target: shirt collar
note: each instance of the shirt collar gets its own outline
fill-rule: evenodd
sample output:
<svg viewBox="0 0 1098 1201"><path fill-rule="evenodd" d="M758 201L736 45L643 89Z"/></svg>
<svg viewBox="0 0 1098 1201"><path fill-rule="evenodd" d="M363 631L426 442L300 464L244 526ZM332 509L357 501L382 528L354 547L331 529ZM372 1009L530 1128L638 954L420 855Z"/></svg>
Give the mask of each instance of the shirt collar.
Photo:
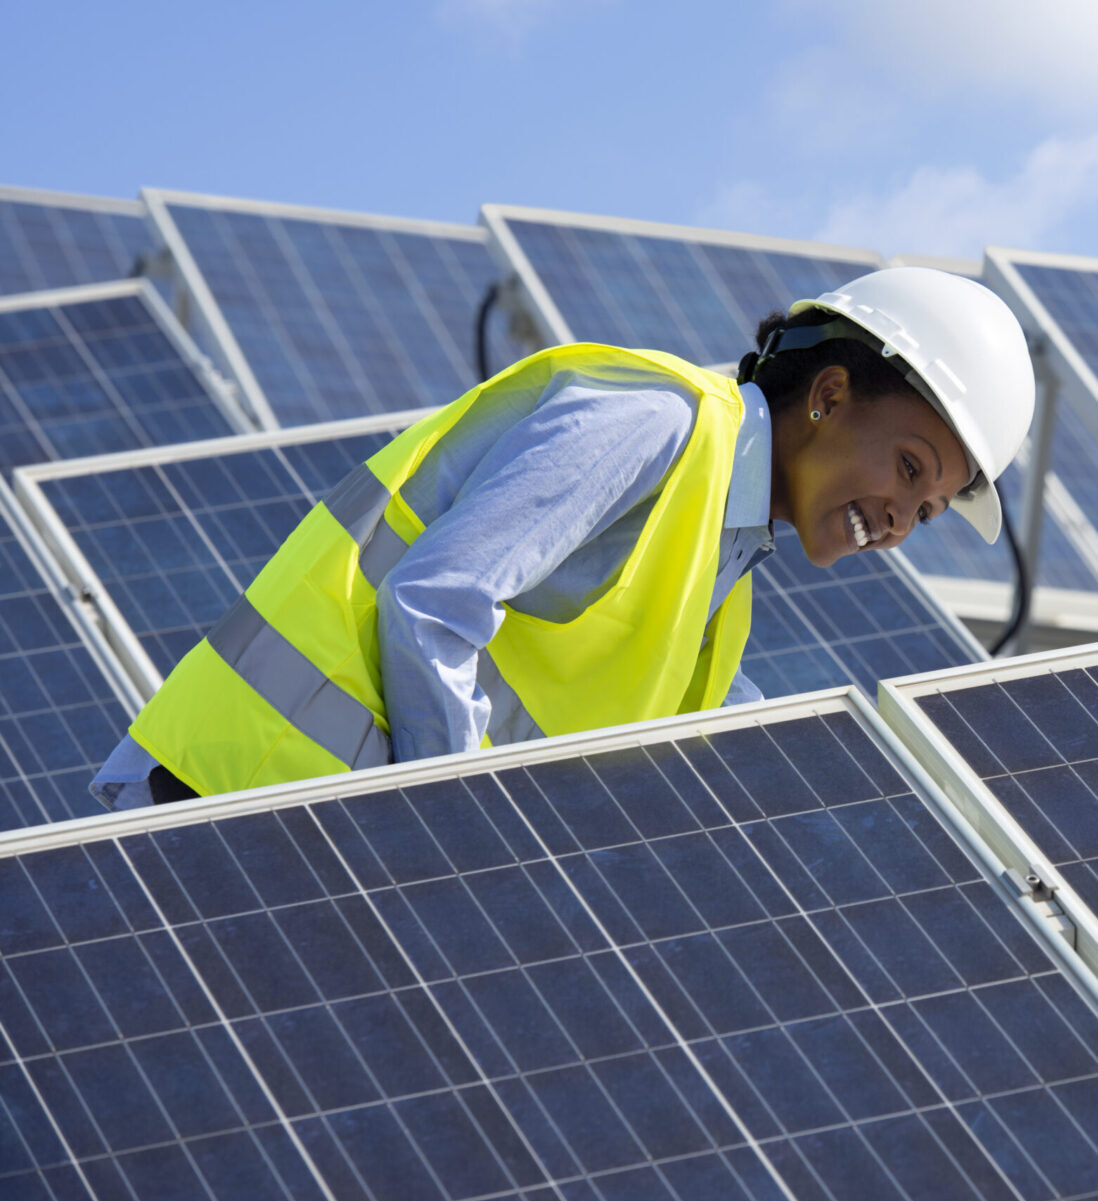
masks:
<svg viewBox="0 0 1098 1201"><path fill-rule="evenodd" d="M726 528L740 528L769 525L771 481L771 423L769 409L762 391L753 383L738 385L744 406L744 412L735 447L732 474L724 524Z"/></svg>

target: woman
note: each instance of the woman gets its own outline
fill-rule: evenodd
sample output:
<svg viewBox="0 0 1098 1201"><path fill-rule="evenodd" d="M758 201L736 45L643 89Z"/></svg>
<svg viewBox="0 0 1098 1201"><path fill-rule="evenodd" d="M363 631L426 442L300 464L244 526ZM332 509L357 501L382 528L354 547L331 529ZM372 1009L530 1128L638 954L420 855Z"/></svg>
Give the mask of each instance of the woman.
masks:
<svg viewBox="0 0 1098 1201"><path fill-rule="evenodd" d="M822 567L847 554L898 545L915 527L954 506L991 542L1002 520L993 482L1018 451L1032 416L1035 384L1021 329L1002 301L970 280L919 267L878 271L765 320L735 382L670 355L589 345L552 348L522 361L399 436L348 477L306 517L230 611L172 673L93 782L93 791L114 808L223 792L732 703L760 695L737 671L750 622L750 568L772 550L772 521L791 522L809 559Z"/></svg>

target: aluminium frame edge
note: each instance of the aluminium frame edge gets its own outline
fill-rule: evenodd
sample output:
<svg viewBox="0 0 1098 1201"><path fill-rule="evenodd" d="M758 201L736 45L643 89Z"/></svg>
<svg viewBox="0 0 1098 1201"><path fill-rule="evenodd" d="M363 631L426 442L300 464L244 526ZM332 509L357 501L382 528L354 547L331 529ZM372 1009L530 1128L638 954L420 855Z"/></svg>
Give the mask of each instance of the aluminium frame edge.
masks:
<svg viewBox="0 0 1098 1201"><path fill-rule="evenodd" d="M0 476L0 517L5 520L47 590L54 599L127 713L134 715L144 702L141 693L125 663L118 654L103 630L91 616L81 599L79 591L71 586L64 567L48 540L44 537L12 488Z"/></svg>
<svg viewBox="0 0 1098 1201"><path fill-rule="evenodd" d="M146 208L140 199L117 198L24 187L16 185L0 184L0 203L9 202L79 210L125 216L132 216L140 219L146 217Z"/></svg>
<svg viewBox="0 0 1098 1201"><path fill-rule="evenodd" d="M692 226L646 220L504 204L485 204L480 211L490 210L496 220L504 222L515 220L594 230L631 236L648 236L686 242L698 242L766 253L782 253L805 258L833 258L874 269L883 265L884 260L877 251L812 241L774 237L700 226Z"/></svg>
<svg viewBox="0 0 1098 1201"><path fill-rule="evenodd" d="M228 375L239 389L244 407L253 414L256 424L265 429L278 429L280 425L240 346L230 328L206 280L162 198L162 194L152 189L144 189L142 193L154 231L167 250L182 287L197 307L199 319L208 329Z"/></svg>
<svg viewBox="0 0 1098 1201"><path fill-rule="evenodd" d="M961 683L973 679L1018 678L1050 670L1041 661L1060 662L1084 657L1072 651L1041 652L1008 660L880 681L878 707L881 720L893 731L908 771L918 780L944 821L980 862L990 883L1038 937L1041 944L1098 1012L1098 918L949 742L914 703L914 697L936 690L941 681ZM1008 886L1005 874L1011 869L1024 877L1033 870L1051 890L1064 915L1075 929L1074 946L1050 925L1049 919Z"/></svg>
<svg viewBox="0 0 1098 1201"><path fill-rule="evenodd" d="M480 209L480 219L488 237L488 249L499 266L511 272L511 279L518 293L518 299L537 330L545 346L561 345L577 341L576 337L521 247L501 211L501 206L486 204Z"/></svg>
<svg viewBox="0 0 1098 1201"><path fill-rule="evenodd" d="M862 726L882 727L870 704L854 684L794 696L586 731L327 776L146 808L67 820L44 826L0 832L0 858L41 849L262 812L271 812L290 806L330 800L543 763L564 758L636 747L709 732L842 712L853 713Z"/></svg>
<svg viewBox="0 0 1098 1201"><path fill-rule="evenodd" d="M1091 272L1098 276L1098 258L1073 255L1046 254L990 246L985 249L984 281L1006 302L1019 321L1027 335L1049 349L1053 361L1049 363L1059 388L1061 400L1068 402L1098 441L1098 378L1062 328L1017 269L1018 264Z"/></svg>
<svg viewBox="0 0 1098 1201"><path fill-rule="evenodd" d="M237 213L277 219L308 221L323 224L335 224L437 238L446 238L484 244L485 232L476 225L422 218L401 217L288 203L148 187L141 190L144 197L155 197L164 204L214 211Z"/></svg>
<svg viewBox="0 0 1098 1201"><path fill-rule="evenodd" d="M415 422L436 412L437 408L423 408L396 413L365 416L311 424L225 435L219 437L29 464L17 469L18 474L30 480L54 479L194 460L294 446L379 433L395 435Z"/></svg>
<svg viewBox="0 0 1098 1201"><path fill-rule="evenodd" d="M163 680L106 588L43 493L36 480L26 477L20 468L14 474L14 494L23 515L48 550L64 583L62 594L70 599L62 607L90 605L98 616L98 622L86 615L86 620L96 628L98 637L109 649L112 656L121 666L129 683L130 711L133 716L143 706Z"/></svg>

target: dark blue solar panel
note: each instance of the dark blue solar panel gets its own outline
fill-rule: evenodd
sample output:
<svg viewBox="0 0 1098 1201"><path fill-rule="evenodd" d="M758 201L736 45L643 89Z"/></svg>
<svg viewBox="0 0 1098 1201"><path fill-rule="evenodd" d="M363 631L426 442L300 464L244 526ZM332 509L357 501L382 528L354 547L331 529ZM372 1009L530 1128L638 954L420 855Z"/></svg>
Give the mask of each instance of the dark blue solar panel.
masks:
<svg viewBox="0 0 1098 1201"><path fill-rule="evenodd" d="M871 255L861 262L770 250L757 250L711 242L634 234L507 216L504 222L576 339L666 350L701 363L733 361L753 345L757 322L774 309L786 309L792 301L828 291L875 267Z"/></svg>
<svg viewBox="0 0 1098 1201"><path fill-rule="evenodd" d="M43 1196L63 1178L66 1197L307 1198L737 1201L1085 1197L1097 1177L1098 1021L849 713L834 713L367 794L112 837L0 859L0 1131L0 1182L15 1196Z"/></svg>
<svg viewBox="0 0 1098 1201"><path fill-rule="evenodd" d="M918 698L918 704L1047 857L1092 909L1098 909L1098 667L1088 666L942 690Z"/></svg>
<svg viewBox="0 0 1098 1201"><path fill-rule="evenodd" d="M0 194L0 294L11 294L115 280L129 276L139 255L148 248L150 241L143 216L137 213L137 206L119 205L116 213L100 206L88 207L51 203L45 198L33 201Z"/></svg>
<svg viewBox="0 0 1098 1201"><path fill-rule="evenodd" d="M351 469L381 446L387 437L379 434L331 440L40 481L42 488L160 673L166 675L250 582L309 508Z"/></svg>
<svg viewBox="0 0 1098 1201"><path fill-rule="evenodd" d="M752 572L754 601L751 634L742 664L745 671L767 696L780 696L853 682L874 698L878 681L893 674L893 668L903 663L902 675L935 669L943 664L959 665L973 661L972 646L943 615L934 602L906 576L886 554L868 553L842 559L826 570L814 566L805 558L793 529L783 526L777 528L777 552Z"/></svg>
<svg viewBox="0 0 1098 1201"><path fill-rule="evenodd" d="M142 294L130 295L0 311L0 471L40 461L130 449L224 435L234 432L206 385L166 335Z"/></svg>
<svg viewBox="0 0 1098 1201"><path fill-rule="evenodd" d="M258 571L309 506L384 441L382 435L322 442L40 481L42 489L163 675L199 639ZM972 662L973 647L886 555L855 556L825 571L808 564L791 529L781 527L778 553L755 571L753 631L744 660L745 671L767 695L782 695L855 682L873 697L880 678Z"/></svg>
<svg viewBox="0 0 1098 1201"><path fill-rule="evenodd" d="M279 422L288 425L446 404L476 383L475 332L477 309L497 274L482 240L264 213L192 206L173 200L167 210ZM489 371L500 370L521 354L494 324Z"/></svg>
<svg viewBox="0 0 1098 1201"><path fill-rule="evenodd" d="M127 721L123 707L38 574L4 518L0 514L0 831L103 812L87 791L88 781L113 747Z"/></svg>

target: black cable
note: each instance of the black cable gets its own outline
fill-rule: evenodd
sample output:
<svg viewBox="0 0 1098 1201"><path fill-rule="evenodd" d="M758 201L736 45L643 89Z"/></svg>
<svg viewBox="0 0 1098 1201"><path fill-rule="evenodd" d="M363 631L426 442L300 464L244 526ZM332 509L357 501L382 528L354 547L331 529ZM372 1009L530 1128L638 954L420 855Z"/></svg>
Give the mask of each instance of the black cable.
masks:
<svg viewBox="0 0 1098 1201"><path fill-rule="evenodd" d="M479 381L489 379L490 373L488 365L487 340L487 327L489 314L498 297L499 290L498 285L493 283L489 287L482 300L479 307L476 320L476 358Z"/></svg>
<svg viewBox="0 0 1098 1201"><path fill-rule="evenodd" d="M989 649L991 656L997 656L1002 649L1017 633L1028 617L1031 599L1031 591L1029 575L1007 508L1004 497L997 484L993 484L999 495L1003 526L1015 565L1015 592L1012 614L1007 626L1003 632Z"/></svg>

